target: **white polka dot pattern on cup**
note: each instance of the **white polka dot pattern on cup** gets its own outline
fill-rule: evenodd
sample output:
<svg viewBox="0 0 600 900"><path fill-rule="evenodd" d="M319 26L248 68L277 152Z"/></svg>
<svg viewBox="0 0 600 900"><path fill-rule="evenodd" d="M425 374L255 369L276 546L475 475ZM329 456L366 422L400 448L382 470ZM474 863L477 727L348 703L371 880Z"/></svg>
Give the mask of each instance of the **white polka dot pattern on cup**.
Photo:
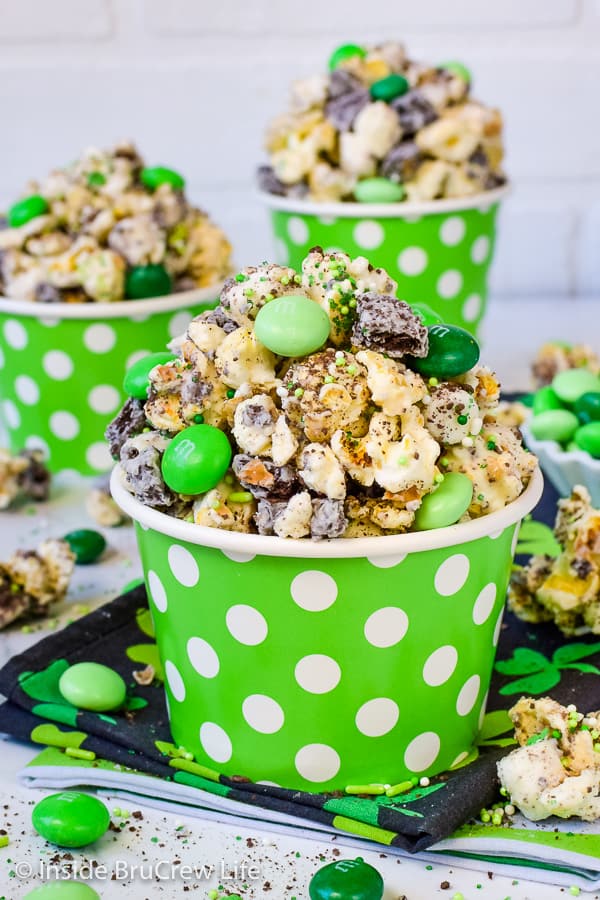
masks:
<svg viewBox="0 0 600 900"><path fill-rule="evenodd" d="M84 343L88 350L94 353L100 354L109 352L114 346L116 341L116 334L113 328L109 325L102 323L96 323L89 326L84 333L83 339Z"/></svg>
<svg viewBox="0 0 600 900"><path fill-rule="evenodd" d="M277 238L274 240L275 254L275 259L278 264L283 265L287 265L289 260L289 255L288 251L287 246L283 240Z"/></svg>
<svg viewBox="0 0 600 900"><path fill-rule="evenodd" d="M25 328L18 320L7 320L4 325L4 336L8 344L15 350L22 350L28 345L28 336Z"/></svg>
<svg viewBox="0 0 600 900"><path fill-rule="evenodd" d="M486 260L490 250L490 242L487 236L482 235L475 240L471 249L471 259L476 264L482 264Z"/></svg>
<svg viewBox="0 0 600 900"><path fill-rule="evenodd" d="M487 621L493 610L497 593L497 586L491 581L481 590L475 602L473 609L473 620L476 625L482 625Z"/></svg>
<svg viewBox="0 0 600 900"><path fill-rule="evenodd" d="M440 566L435 575L434 583L436 591L442 596L446 597L456 594L464 585L468 577L470 565L468 557L463 554L455 554L446 559Z"/></svg>
<svg viewBox="0 0 600 900"><path fill-rule="evenodd" d="M218 763L227 763L231 758L233 753L232 742L228 735L222 727L213 722L204 722L200 728L199 735L202 746L209 757Z"/></svg>
<svg viewBox="0 0 600 900"><path fill-rule="evenodd" d="M92 444L87 448L85 456L88 465L93 469L99 472L106 472L112 467L113 462L108 445L103 442L97 442Z"/></svg>
<svg viewBox="0 0 600 900"><path fill-rule="evenodd" d="M5 364L5 356L3 351L0 347L0 370L4 368Z"/></svg>
<svg viewBox="0 0 600 900"><path fill-rule="evenodd" d="M308 241L309 235L308 225L299 217L290 217L288 224L288 234L291 241L297 245L303 245Z"/></svg>
<svg viewBox="0 0 600 900"><path fill-rule="evenodd" d="M168 328L171 338L176 338L185 332L192 318L192 314L187 309L174 314L169 321Z"/></svg>
<svg viewBox="0 0 600 900"><path fill-rule="evenodd" d="M70 356L62 350L51 350L45 354L42 361L43 367L48 376L54 380L60 381L68 379L72 374L74 370L74 364Z"/></svg>
<svg viewBox="0 0 600 900"><path fill-rule="evenodd" d="M7 399L4 401L3 406L4 415L7 424L10 429L16 429L20 427L21 419L19 411L13 401Z"/></svg>
<svg viewBox="0 0 600 900"><path fill-rule="evenodd" d="M378 222L371 220L364 220L356 225L354 229L353 236L356 243L361 249L367 250L371 250L380 246L384 239L384 232L383 228Z"/></svg>
<svg viewBox="0 0 600 900"><path fill-rule="evenodd" d="M482 311L483 305L483 300L480 294L472 294L465 300L462 311L465 321L470 323L476 321L479 317Z"/></svg>
<svg viewBox="0 0 600 900"><path fill-rule="evenodd" d="M168 554L168 560L169 566L174 577L182 586L190 588L195 586L198 582L200 575L198 565L192 554L184 547L174 543L169 549Z"/></svg>
<svg viewBox="0 0 600 900"><path fill-rule="evenodd" d="M301 573L295 577L291 585L291 594L296 604L306 611L317 612L327 610L337 599L337 584L331 576L324 572L316 570L310 570Z"/></svg>
<svg viewBox="0 0 600 900"><path fill-rule="evenodd" d="M331 746L319 743L313 743L305 746L297 752L295 759L295 767L299 774L309 782L320 783L327 781L335 777L340 768L341 762L339 755Z"/></svg>
<svg viewBox="0 0 600 900"><path fill-rule="evenodd" d="M80 427L78 419L70 412L65 410L61 410L53 413L50 417L49 422L51 432L59 439L67 441L72 440L77 437Z"/></svg>
<svg viewBox="0 0 600 900"><path fill-rule="evenodd" d="M455 647L451 645L445 645L434 651L427 659L423 668L423 679L425 683L432 687L436 687L441 685L448 681L455 671L458 661L458 653Z"/></svg>
<svg viewBox="0 0 600 900"><path fill-rule="evenodd" d="M38 386L34 380L27 375L19 375L15 380L15 391L21 402L29 406L37 404L40 397L40 391Z"/></svg>
<svg viewBox="0 0 600 900"><path fill-rule="evenodd" d="M478 698L481 682L480 676L476 674L468 679L462 687L458 695L456 706L456 710L458 715L463 717L469 714L472 710Z"/></svg>
<svg viewBox="0 0 600 900"><path fill-rule="evenodd" d="M220 668L220 663L218 655L212 645L202 638L198 637L191 637L187 643L187 653L189 661L197 673L206 678L210 679L214 678L218 675Z"/></svg>
<svg viewBox="0 0 600 900"><path fill-rule="evenodd" d="M463 218L456 216L451 216L444 221L440 229L440 241L447 246L454 246L460 243L463 239L466 233L466 224Z"/></svg>
<svg viewBox="0 0 600 900"><path fill-rule="evenodd" d="M175 700L182 702L185 700L186 692L185 686L181 675L175 664L168 660L165 663L165 673L168 685Z"/></svg>
<svg viewBox="0 0 600 900"><path fill-rule="evenodd" d="M404 610L397 607L384 607L371 614L365 624L364 631L367 641L376 648L388 648L394 646L402 640L406 634L409 624L408 618Z"/></svg>
<svg viewBox="0 0 600 900"><path fill-rule="evenodd" d="M31 435L26 438L25 445L26 449L31 450L38 450L42 452L44 456L44 458L48 458L49 449L47 443L40 437L35 435Z"/></svg>
<svg viewBox="0 0 600 900"><path fill-rule="evenodd" d="M427 266L428 260L427 254L424 249L417 247L407 247L398 255L398 268L404 275L411 276L417 276L423 273Z"/></svg>
<svg viewBox="0 0 600 900"><path fill-rule="evenodd" d="M273 734L279 731L283 727L285 715L282 708L274 699L268 696L260 694L256 694L248 697L244 700L242 707L243 716L250 727L256 731L263 734Z"/></svg>
<svg viewBox="0 0 600 900"><path fill-rule="evenodd" d="M357 712L355 721L357 729L365 736L376 738L389 733L397 724L400 713L397 702L389 698L379 697L368 701L361 706Z"/></svg>
<svg viewBox="0 0 600 900"><path fill-rule="evenodd" d="M462 287L463 281L463 276L458 270L448 270L441 275L437 283L437 290L440 296L445 299L451 299L459 293Z"/></svg>
<svg viewBox="0 0 600 900"><path fill-rule="evenodd" d="M404 762L406 766L410 771L418 773L430 768L435 762L440 752L441 743L439 735L435 732L429 731L421 734L414 738L408 745L404 755Z"/></svg>
<svg viewBox="0 0 600 900"><path fill-rule="evenodd" d="M153 570L148 570L148 585L151 597L157 610L162 613L166 612L168 604L167 595L164 587L157 573Z"/></svg>
<svg viewBox="0 0 600 900"><path fill-rule="evenodd" d="M263 642L267 636L268 626L264 616L256 609L248 605L238 604L228 610L226 616L226 625L232 637L240 643L249 646L254 646Z"/></svg>
<svg viewBox="0 0 600 900"><path fill-rule="evenodd" d="M98 385L92 389L89 395L88 400L90 407L94 412L101 414L107 414L116 411L121 402L121 397L117 389L110 385Z"/></svg>
<svg viewBox="0 0 600 900"><path fill-rule="evenodd" d="M341 678L341 669L338 663L329 656L322 654L314 654L303 657L296 665L294 674L297 682L302 689L312 694L322 694L330 692L336 688Z"/></svg>
<svg viewBox="0 0 600 900"><path fill-rule="evenodd" d="M498 616L495 626L492 641L493 646L496 647L498 643L501 631L503 619L504 611L504 607L502 607Z"/></svg>
<svg viewBox="0 0 600 900"><path fill-rule="evenodd" d="M394 567L403 562L407 555L408 554L392 554L388 555L367 557L368 561L377 568L389 568Z"/></svg>

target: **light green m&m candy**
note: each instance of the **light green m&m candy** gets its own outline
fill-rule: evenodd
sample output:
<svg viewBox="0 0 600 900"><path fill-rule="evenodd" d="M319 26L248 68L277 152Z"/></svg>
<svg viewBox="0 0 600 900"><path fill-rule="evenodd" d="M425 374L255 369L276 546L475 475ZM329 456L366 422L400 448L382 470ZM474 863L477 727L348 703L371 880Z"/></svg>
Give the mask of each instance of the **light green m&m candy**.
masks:
<svg viewBox="0 0 600 900"><path fill-rule="evenodd" d="M149 384L149 374L157 365L163 365L172 361L177 358L171 353L163 350L163 352L149 354L136 361L127 371L124 378L123 385L124 390L129 397L145 400L147 399Z"/></svg>
<svg viewBox="0 0 600 900"><path fill-rule="evenodd" d="M36 831L48 841L59 846L73 848L82 847L92 843L105 833L109 825L110 817L106 806L93 795L72 791L66 791L46 796L34 806L32 813L32 824Z"/></svg>
<svg viewBox="0 0 600 900"><path fill-rule="evenodd" d="M366 56L366 50L362 47L358 45L349 43L340 46L334 50L329 59L328 65L331 72L334 70L341 64L349 59L356 57L363 58Z"/></svg>
<svg viewBox="0 0 600 900"><path fill-rule="evenodd" d="M16 203L8 210L7 217L8 223L11 228L17 228L25 224L31 220L48 212L49 208L48 204L45 198L39 195L32 195Z"/></svg>
<svg viewBox="0 0 600 900"><path fill-rule="evenodd" d="M317 303L302 295L289 295L272 300L260 309L255 321L255 334L260 342L275 354L285 357L297 357L309 354L319 349L327 340L330 330L330 321L328 315Z"/></svg>
<svg viewBox="0 0 600 900"><path fill-rule="evenodd" d="M563 404L551 386L548 385L543 387L534 394L532 407L534 415L536 415L547 410L554 409L563 409Z"/></svg>
<svg viewBox="0 0 600 900"><path fill-rule="evenodd" d="M397 74L392 74L375 82L371 85L370 90L371 97L375 100L380 100L388 102L406 93L409 89L409 82L403 75Z"/></svg>
<svg viewBox="0 0 600 900"><path fill-rule="evenodd" d="M359 180L354 189L354 194L357 201L363 203L391 203L401 201L405 195L405 190L402 184L383 177L372 177Z"/></svg>
<svg viewBox="0 0 600 900"><path fill-rule="evenodd" d="M585 451L596 459L600 459L600 421L594 421L579 427L575 433L574 438L574 442L578 448Z"/></svg>
<svg viewBox="0 0 600 900"><path fill-rule="evenodd" d="M170 184L175 190L182 190L185 185L185 179L176 171L166 167L160 166L154 167L146 167L141 170L140 175L141 182L148 188L153 191L163 184Z"/></svg>
<svg viewBox="0 0 600 900"><path fill-rule="evenodd" d="M552 382L552 387L555 393L563 403L574 404L584 393L591 392L600 392L600 379L594 374L586 369L578 368L573 368L558 373L554 378Z"/></svg>
<svg viewBox="0 0 600 900"><path fill-rule="evenodd" d="M72 665L61 675L58 686L61 694L65 700L80 709L98 712L104 712L114 710L122 706L126 697L126 685L122 677L111 668L96 662L80 662Z"/></svg>
<svg viewBox="0 0 600 900"><path fill-rule="evenodd" d="M472 80L472 76L470 70L462 63L458 61L449 61L440 64L438 68L444 69L461 78L468 84L470 84Z"/></svg>
<svg viewBox="0 0 600 900"><path fill-rule="evenodd" d="M135 266L127 272L125 280L125 294L128 299L143 299L167 295L172 292L172 278L162 264L151 264L142 266Z"/></svg>
<svg viewBox="0 0 600 900"><path fill-rule="evenodd" d="M38 887L26 894L24 900L32 899L30 900L100 900L100 895L92 888L88 885L84 883L76 881L62 879L60 880L52 881Z"/></svg>
<svg viewBox="0 0 600 900"><path fill-rule="evenodd" d="M444 476L444 479L434 491L424 496L421 505L415 514L414 529L420 531L445 527L456 523L467 510L471 504L473 492L473 484L466 474L455 472L450 472Z"/></svg>
<svg viewBox="0 0 600 900"><path fill-rule="evenodd" d="M529 424L529 428L534 437L539 440L549 440L564 443L570 440L579 426L578 418L571 411L564 409L550 409L533 416Z"/></svg>
<svg viewBox="0 0 600 900"><path fill-rule="evenodd" d="M189 427L178 433L167 446L162 459L162 473L165 482L170 489L178 493L191 496L203 493L214 488L225 474L231 462L232 448L224 432L213 426L205 424L197 424Z"/></svg>

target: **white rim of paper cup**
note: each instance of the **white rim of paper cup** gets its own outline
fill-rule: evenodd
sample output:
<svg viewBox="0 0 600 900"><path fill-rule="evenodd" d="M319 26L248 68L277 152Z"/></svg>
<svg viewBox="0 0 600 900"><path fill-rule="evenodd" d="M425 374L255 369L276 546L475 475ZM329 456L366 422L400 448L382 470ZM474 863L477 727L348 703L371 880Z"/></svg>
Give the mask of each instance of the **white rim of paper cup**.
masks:
<svg viewBox="0 0 600 900"><path fill-rule="evenodd" d="M444 214L471 209L478 209L485 211L506 196L511 190L510 183L497 188L466 197L434 200L426 202L364 203L356 202L319 202L275 195L264 191L258 191L259 198L268 208L285 212L336 218L408 218L439 214Z"/></svg>
<svg viewBox="0 0 600 900"><path fill-rule="evenodd" d="M167 311L174 311L217 299L223 287L224 281L217 281L212 285L187 291L151 298L137 300L131 299L112 302L69 303L62 302L48 303L22 300L0 296L0 313L43 319L49 318L58 319L77 319L81 320L92 319L129 318L136 316L144 316Z"/></svg>
<svg viewBox="0 0 600 900"><path fill-rule="evenodd" d="M543 477L537 467L526 489L517 499L501 510L468 522L433 530L395 535L313 541L309 539L291 539L234 532L198 525L178 519L143 505L125 487L125 476L119 464L112 471L110 486L113 497L122 510L143 527L183 542L244 554L279 557L310 558L339 558L376 557L398 555L399 559L406 554L465 544L481 538L496 535L520 521L535 508L542 495Z"/></svg>

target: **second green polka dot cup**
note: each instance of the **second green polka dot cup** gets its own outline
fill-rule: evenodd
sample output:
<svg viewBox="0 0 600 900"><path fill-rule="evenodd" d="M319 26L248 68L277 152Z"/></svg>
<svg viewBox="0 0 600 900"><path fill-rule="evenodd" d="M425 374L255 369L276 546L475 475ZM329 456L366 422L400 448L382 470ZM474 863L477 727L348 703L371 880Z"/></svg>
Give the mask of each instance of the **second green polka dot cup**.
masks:
<svg viewBox="0 0 600 900"><path fill-rule="evenodd" d="M125 401L122 383L126 369L140 357L163 348L167 342L182 333L193 316L217 303L220 285L155 299L109 303L71 304L59 303L43 304L0 298L0 421L12 452L26 447L43 449L51 471L70 469L88 475L108 471L112 462L103 431Z"/></svg>
<svg viewBox="0 0 600 900"><path fill-rule="evenodd" d="M269 210L275 245L275 261L298 269L311 247L318 245L327 250L342 250L353 257L365 255L373 265L384 268L398 284L398 296L410 303L425 303L438 312L444 321L462 327L476 335L484 316L488 294L488 276L495 246L497 214L500 202L508 189L504 187L471 197L419 203L369 204L352 202L318 203L261 193L261 198Z"/></svg>
<svg viewBox="0 0 600 900"><path fill-rule="evenodd" d="M437 774L461 762L470 752L482 721L519 525L541 497L542 477L537 470L523 495L501 511L471 522L432 531L393 536L315 542L235 533L195 525L142 506L125 488L118 466L110 483L116 502L134 519L158 645L166 675L166 691L174 743L192 753L197 763L229 776L238 775L288 788L315 791L343 790L347 785L394 784L411 777Z"/></svg>

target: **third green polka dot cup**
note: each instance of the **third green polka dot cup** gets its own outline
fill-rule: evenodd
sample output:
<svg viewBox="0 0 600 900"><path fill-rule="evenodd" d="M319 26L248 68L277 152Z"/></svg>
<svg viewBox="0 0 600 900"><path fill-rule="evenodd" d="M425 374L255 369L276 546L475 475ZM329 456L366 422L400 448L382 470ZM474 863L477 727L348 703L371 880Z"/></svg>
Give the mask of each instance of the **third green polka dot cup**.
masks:
<svg viewBox="0 0 600 900"><path fill-rule="evenodd" d="M474 743L483 716L519 525L541 497L542 478L538 471L521 497L500 511L474 521L437 530L393 536L315 542L235 533L190 524L143 506L125 488L118 466L113 473L111 487L117 503L134 519L160 654L165 668L168 705L174 742L194 754L195 761L218 772L310 791L344 790L347 785L395 784L409 777L438 774L465 759Z"/></svg>
<svg viewBox="0 0 600 900"><path fill-rule="evenodd" d="M84 474L95 474L109 470L112 462L103 432L125 400L122 384L125 370L140 357L163 348L167 342L182 333L193 316L216 303L221 284L197 290L155 299L109 303L71 304L59 303L43 304L0 298L0 423L6 433L10 449L41 448L52 471L71 469Z"/></svg>
<svg viewBox="0 0 600 900"><path fill-rule="evenodd" d="M298 269L311 247L318 245L327 250L342 250L352 257L366 255L371 263L386 270L398 283L398 296L410 303L425 303L437 311L445 322L458 325L476 335L484 316L488 294L488 276L494 252L496 233L496 219L500 201L509 188L503 187L471 197L418 203L371 204L351 202L341 203L317 203L261 193L261 199L269 209L275 244L275 261Z"/></svg>

